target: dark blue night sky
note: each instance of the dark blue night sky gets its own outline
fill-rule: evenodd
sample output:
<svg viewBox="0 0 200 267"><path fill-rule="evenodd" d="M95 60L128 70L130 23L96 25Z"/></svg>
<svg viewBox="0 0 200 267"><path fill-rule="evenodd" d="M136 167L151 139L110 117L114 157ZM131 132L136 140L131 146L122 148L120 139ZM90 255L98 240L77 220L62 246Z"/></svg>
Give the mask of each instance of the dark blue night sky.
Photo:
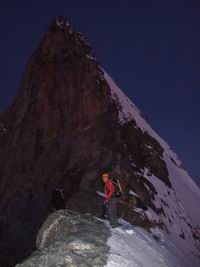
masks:
<svg viewBox="0 0 200 267"><path fill-rule="evenodd" d="M30 56L37 47L52 18L58 15L62 15L66 17L75 29L83 33L91 44L95 53L101 64L130 98L143 112L152 126L162 138L166 140L177 153L194 180L200 185L200 141L200 13L200 1L196 0L102 0L13 0L0 0L0 78L1 82L0 93L0 111L6 110L12 103L19 87L22 75Z"/></svg>

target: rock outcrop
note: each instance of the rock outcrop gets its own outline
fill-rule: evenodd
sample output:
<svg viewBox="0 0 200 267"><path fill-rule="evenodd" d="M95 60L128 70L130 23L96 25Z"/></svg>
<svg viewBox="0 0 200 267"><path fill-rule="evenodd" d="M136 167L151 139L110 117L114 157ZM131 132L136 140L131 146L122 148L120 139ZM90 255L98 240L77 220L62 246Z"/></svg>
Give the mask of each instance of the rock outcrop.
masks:
<svg viewBox="0 0 200 267"><path fill-rule="evenodd" d="M84 267L98 267L105 266L107 261L109 248L107 244L107 241L110 235L110 231L108 227L106 227L104 223L96 219L90 215L83 215L67 210L60 210L51 214L44 223L39 231L36 244L37 250L32 253L31 256L22 263L15 266L18 267L51 267L55 266Z"/></svg>

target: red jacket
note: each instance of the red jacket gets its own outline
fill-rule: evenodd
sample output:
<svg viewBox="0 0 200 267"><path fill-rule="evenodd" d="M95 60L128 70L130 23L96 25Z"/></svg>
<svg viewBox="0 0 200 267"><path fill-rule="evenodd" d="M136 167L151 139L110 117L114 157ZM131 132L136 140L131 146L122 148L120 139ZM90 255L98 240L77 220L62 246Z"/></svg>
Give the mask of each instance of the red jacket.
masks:
<svg viewBox="0 0 200 267"><path fill-rule="evenodd" d="M104 200L108 201L112 196L115 191L114 184L113 186L112 180L108 180L105 185L105 195L106 199Z"/></svg>

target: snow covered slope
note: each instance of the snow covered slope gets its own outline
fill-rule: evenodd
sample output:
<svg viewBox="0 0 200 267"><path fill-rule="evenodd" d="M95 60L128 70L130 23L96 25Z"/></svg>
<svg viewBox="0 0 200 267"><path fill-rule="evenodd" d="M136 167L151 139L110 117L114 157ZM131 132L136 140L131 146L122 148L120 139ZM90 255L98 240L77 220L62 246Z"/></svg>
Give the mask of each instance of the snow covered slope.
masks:
<svg viewBox="0 0 200 267"><path fill-rule="evenodd" d="M119 108L119 121L121 125L131 120L135 120L136 124L141 130L157 140L164 150L163 159L166 163L169 174L169 179L172 185L172 188L168 188L159 178L154 175L146 168L142 169L143 176L152 183L158 193L155 197L154 203L157 208L163 208L164 214L157 215L150 207L147 211L140 210L141 214L147 215L150 220L155 221L162 220L166 227L166 232L163 233L166 239L170 239L182 254L189 258L192 265L185 264L180 266L200 266L200 214L198 206L200 203L200 191L198 187L183 167L177 156L165 141L157 134L155 132L147 122L140 111L122 91L115 83L111 77L104 71L104 76L111 90L112 96ZM158 265L161 266L169 266L167 265ZM152 190L149 187L148 190Z"/></svg>
<svg viewBox="0 0 200 267"><path fill-rule="evenodd" d="M107 267L147 267L173 267L192 266L190 260L175 247L173 243L169 240L164 239L161 232L157 229L157 236L161 237L157 242L151 233L149 233L139 227L135 227L131 226L123 220L120 221L123 225L122 227L113 229L111 230L112 234L108 241L108 245L110 246L109 258L108 259Z"/></svg>

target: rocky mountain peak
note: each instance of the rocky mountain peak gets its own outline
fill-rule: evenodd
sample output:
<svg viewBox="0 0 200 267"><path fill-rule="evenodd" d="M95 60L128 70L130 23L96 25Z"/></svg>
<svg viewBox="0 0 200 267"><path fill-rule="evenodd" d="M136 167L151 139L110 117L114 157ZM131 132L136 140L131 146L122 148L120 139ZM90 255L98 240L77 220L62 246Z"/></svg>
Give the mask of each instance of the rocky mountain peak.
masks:
<svg viewBox="0 0 200 267"><path fill-rule="evenodd" d="M69 54L70 50L72 54L74 52L82 56L87 55L93 57L92 49L90 45L85 39L83 35L79 32L75 31L66 19L62 16L58 16L54 18L50 24L41 44L41 49L44 45L45 48L42 49L45 49L47 45L49 48L48 52L52 52L55 56L60 54L61 52L65 57L66 55L66 50L67 48Z"/></svg>
<svg viewBox="0 0 200 267"><path fill-rule="evenodd" d="M181 205L180 198L186 195L194 199L194 204L199 192L192 183L188 174L182 169L176 156L169 147L153 130L143 117L138 109L124 94L100 66L93 53L91 47L80 33L73 30L63 17L56 17L51 23L38 47L31 57L27 65L16 100L6 114L0 114L0 252L0 266L10 266L26 257L33 250L38 230L48 215L57 208L67 208L84 213L90 213L96 216L101 216L102 206L102 199L101 194L103 187L100 175L101 171L107 171L120 179L124 192L119 205L119 216L132 223L149 230L153 227L158 227L169 233L173 226L177 224L178 239L187 238L185 232L188 236L187 241L197 240L199 235L198 226L193 223L190 214L190 200ZM177 193L181 186L186 194ZM177 186L178 181L186 181L184 185ZM197 192L191 194L187 192Z"/></svg>
<svg viewBox="0 0 200 267"><path fill-rule="evenodd" d="M65 19L66 18L62 16L58 16L54 18L53 21L55 23L57 23L55 24L61 28L65 28L63 27L69 26L69 22Z"/></svg>

